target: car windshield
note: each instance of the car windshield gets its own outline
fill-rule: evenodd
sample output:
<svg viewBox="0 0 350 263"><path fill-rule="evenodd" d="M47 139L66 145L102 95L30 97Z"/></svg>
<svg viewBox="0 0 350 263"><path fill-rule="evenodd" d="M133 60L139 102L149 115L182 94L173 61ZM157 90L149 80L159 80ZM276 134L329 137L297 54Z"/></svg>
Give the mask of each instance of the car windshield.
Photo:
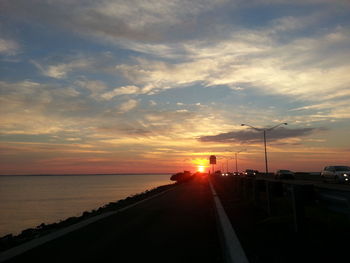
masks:
<svg viewBox="0 0 350 263"><path fill-rule="evenodd" d="M338 171L350 171L350 167L346 166L335 166L335 170Z"/></svg>

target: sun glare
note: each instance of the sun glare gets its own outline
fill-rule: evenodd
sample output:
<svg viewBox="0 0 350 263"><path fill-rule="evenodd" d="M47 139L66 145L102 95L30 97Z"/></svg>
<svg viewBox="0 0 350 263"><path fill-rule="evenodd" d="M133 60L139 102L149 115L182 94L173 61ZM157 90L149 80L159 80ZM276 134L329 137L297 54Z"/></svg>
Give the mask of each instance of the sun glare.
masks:
<svg viewBox="0 0 350 263"><path fill-rule="evenodd" d="M197 171L200 172L204 172L205 171L205 167L200 165L197 167Z"/></svg>

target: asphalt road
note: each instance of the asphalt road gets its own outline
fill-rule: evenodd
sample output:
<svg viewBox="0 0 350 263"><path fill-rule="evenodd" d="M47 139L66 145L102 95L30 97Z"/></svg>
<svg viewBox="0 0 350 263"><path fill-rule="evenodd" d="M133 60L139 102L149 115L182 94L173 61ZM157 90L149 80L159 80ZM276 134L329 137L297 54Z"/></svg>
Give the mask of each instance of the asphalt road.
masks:
<svg viewBox="0 0 350 263"><path fill-rule="evenodd" d="M192 181L178 186L162 195L119 213L103 219L24 253L6 262L143 262L222 262L216 227L213 200L207 180L198 178Z"/></svg>

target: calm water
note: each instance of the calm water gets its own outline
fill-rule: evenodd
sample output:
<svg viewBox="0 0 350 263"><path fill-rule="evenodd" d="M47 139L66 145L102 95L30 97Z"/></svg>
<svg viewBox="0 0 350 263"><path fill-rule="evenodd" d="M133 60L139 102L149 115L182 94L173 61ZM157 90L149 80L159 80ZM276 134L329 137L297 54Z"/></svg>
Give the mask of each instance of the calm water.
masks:
<svg viewBox="0 0 350 263"><path fill-rule="evenodd" d="M24 229L37 226L43 223L53 223L72 216L79 216L85 211L90 211L110 202L117 201L133 194L139 193L158 186L172 183L170 180L170 175L77 175L71 176L63 175L51 176L0 176L0 237L9 233L18 234Z"/></svg>

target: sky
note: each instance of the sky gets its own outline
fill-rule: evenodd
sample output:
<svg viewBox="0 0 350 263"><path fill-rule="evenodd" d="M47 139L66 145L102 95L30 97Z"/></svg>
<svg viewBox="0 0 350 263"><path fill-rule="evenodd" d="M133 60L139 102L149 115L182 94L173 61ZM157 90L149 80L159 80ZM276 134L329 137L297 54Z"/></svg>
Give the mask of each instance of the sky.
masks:
<svg viewBox="0 0 350 263"><path fill-rule="evenodd" d="M208 166L208 156L217 155L219 169L236 170L234 158L237 152L238 170L249 169L265 170L263 132L249 127L267 129L283 123L289 123L266 131L269 170L286 169L297 171L320 171L326 165L349 165L350 149L349 131L350 127L350 0L251 0L148 0L0 0L0 174L146 173L173 173L183 170L195 171L198 165Z"/></svg>

